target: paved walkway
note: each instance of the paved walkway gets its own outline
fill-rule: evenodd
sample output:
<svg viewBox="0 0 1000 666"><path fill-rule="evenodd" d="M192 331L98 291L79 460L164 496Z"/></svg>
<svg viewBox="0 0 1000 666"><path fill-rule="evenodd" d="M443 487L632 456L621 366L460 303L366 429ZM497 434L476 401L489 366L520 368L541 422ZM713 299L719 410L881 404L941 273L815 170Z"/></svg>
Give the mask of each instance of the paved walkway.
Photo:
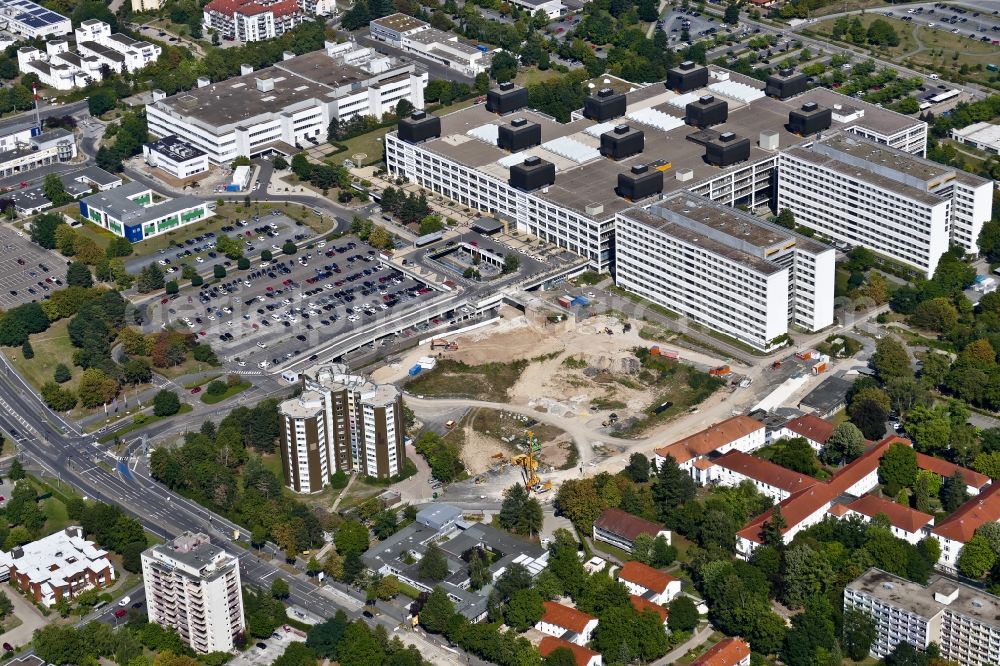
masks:
<svg viewBox="0 0 1000 666"><path fill-rule="evenodd" d="M17 647L31 643L33 633L36 629L41 628L49 622L41 613L41 612L16 591L11 589L4 590L14 607L14 614L22 620L22 624L0 635L0 642L6 642Z"/></svg>
<svg viewBox="0 0 1000 666"><path fill-rule="evenodd" d="M685 655L688 651L705 643L714 631L714 627L709 623L704 626L696 630L692 637L672 651L652 663L651 666L665 666L674 662Z"/></svg>

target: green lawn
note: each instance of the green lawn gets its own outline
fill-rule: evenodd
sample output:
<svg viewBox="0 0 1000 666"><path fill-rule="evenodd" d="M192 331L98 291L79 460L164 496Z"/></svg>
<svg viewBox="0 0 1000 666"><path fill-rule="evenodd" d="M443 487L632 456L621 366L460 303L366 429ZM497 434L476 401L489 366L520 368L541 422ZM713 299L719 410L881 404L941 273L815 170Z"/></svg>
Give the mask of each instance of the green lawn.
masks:
<svg viewBox="0 0 1000 666"><path fill-rule="evenodd" d="M353 159L353 155L362 153L367 156L361 160L361 165L377 164L383 160L383 138L389 131L393 131L397 128L393 125L365 134L347 140L341 143L347 146L347 150L336 154L336 158L338 162L344 159Z"/></svg>
<svg viewBox="0 0 1000 666"><path fill-rule="evenodd" d="M522 360L507 363L497 362L472 366L448 359L439 360L433 370L425 370L405 385L412 394L442 397L460 397L490 401L506 401L508 389L516 383L530 361Z"/></svg>
<svg viewBox="0 0 1000 666"><path fill-rule="evenodd" d="M231 386L230 385L224 393L213 395L214 394L203 393L201 397L201 401L206 404L215 404L238 394L251 387L250 382L241 382Z"/></svg>
<svg viewBox="0 0 1000 666"><path fill-rule="evenodd" d="M42 502L42 511L46 517L45 532L50 534L63 529L71 522L68 516L67 509L64 503L55 497L50 497Z"/></svg>
<svg viewBox="0 0 1000 666"><path fill-rule="evenodd" d="M219 374L213 374L188 382L183 385L184 388L189 390L206 384L223 376L220 372Z"/></svg>
<svg viewBox="0 0 1000 666"><path fill-rule="evenodd" d="M136 416L130 424L114 432L108 433L99 438L99 443L106 443L113 440L117 437L121 437L135 430L144 428L156 422L168 417L161 417L150 414L141 414ZM193 408L189 403L182 403L180 408L177 414L183 414L191 412Z"/></svg>
<svg viewBox="0 0 1000 666"><path fill-rule="evenodd" d="M74 376L62 386L75 392L82 369L73 366L72 357L75 350L68 337L69 318L54 322L47 331L29 337L35 356L31 359L25 359L18 348L9 350L8 356L20 374L36 388L40 389L42 385L53 380L54 370L59 363L63 363L69 367Z"/></svg>

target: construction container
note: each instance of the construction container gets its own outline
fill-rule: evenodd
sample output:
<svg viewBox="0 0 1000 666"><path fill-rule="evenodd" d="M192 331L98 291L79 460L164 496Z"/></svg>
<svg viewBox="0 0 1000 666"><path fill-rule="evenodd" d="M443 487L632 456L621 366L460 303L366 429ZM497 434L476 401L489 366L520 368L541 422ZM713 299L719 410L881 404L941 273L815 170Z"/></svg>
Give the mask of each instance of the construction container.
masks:
<svg viewBox="0 0 1000 666"><path fill-rule="evenodd" d="M729 365L722 365L709 370L709 375L722 377L727 375L731 373L731 369Z"/></svg>
<svg viewBox="0 0 1000 666"><path fill-rule="evenodd" d="M660 356L664 357L669 359L676 360L680 358L680 353L675 350L660 350Z"/></svg>
<svg viewBox="0 0 1000 666"><path fill-rule="evenodd" d="M436 365L437 359L431 356L425 356L418 359L418 364L421 368L425 370L429 370L433 369Z"/></svg>
<svg viewBox="0 0 1000 666"><path fill-rule="evenodd" d="M650 355L652 356L656 356L660 355L660 347L654 345L650 350Z"/></svg>
<svg viewBox="0 0 1000 666"><path fill-rule="evenodd" d="M578 295L572 300L572 305L579 306L588 306L590 302L588 298L582 295Z"/></svg>
<svg viewBox="0 0 1000 666"><path fill-rule="evenodd" d="M801 350L803 351L796 352L795 356L798 360L803 361L810 360L812 357L812 350Z"/></svg>
<svg viewBox="0 0 1000 666"><path fill-rule="evenodd" d="M820 374L824 372L828 369L828 363L824 362L820 362L812 367L812 374L816 375Z"/></svg>
<svg viewBox="0 0 1000 666"><path fill-rule="evenodd" d="M573 303L572 299L568 296L561 296L556 300L563 308L569 309L572 307Z"/></svg>
<svg viewBox="0 0 1000 666"><path fill-rule="evenodd" d="M422 369L420 365L419 364L410 368L408 372L409 376L413 377L418 375L421 371Z"/></svg>

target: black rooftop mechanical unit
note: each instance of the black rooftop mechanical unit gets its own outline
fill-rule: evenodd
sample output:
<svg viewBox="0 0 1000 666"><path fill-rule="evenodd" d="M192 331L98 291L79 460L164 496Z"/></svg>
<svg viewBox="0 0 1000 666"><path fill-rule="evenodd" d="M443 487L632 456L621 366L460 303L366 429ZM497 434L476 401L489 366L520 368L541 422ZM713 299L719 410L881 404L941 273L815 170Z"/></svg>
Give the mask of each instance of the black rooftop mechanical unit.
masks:
<svg viewBox="0 0 1000 666"><path fill-rule="evenodd" d="M511 113L527 106L528 102L528 92L526 88L521 87L509 82L500 84L498 88L492 89L487 92L486 107L487 111L503 115L509 113Z"/></svg>
<svg viewBox="0 0 1000 666"><path fill-rule="evenodd" d="M541 128L538 123L530 122L524 118L515 118L508 124L499 126L497 144L500 148L512 152L516 152L541 144Z"/></svg>
<svg viewBox="0 0 1000 666"><path fill-rule="evenodd" d="M417 143L441 136L441 121L439 117L428 114L422 110L412 111L411 116L400 119L398 126L398 138L410 143Z"/></svg>
<svg viewBox="0 0 1000 666"><path fill-rule="evenodd" d="M668 77L666 83L667 88L680 93L684 93L707 86L709 77L709 73L707 67L698 65L692 61L685 61L668 71Z"/></svg>
<svg viewBox="0 0 1000 666"><path fill-rule="evenodd" d="M615 93L611 88L603 88L594 95L588 96L584 103L584 116L598 122L604 122L625 115L626 109L626 96L622 93Z"/></svg>
<svg viewBox="0 0 1000 666"><path fill-rule="evenodd" d="M553 184L555 180L555 165L536 156L528 156L522 163L510 167L509 184L513 187L528 192Z"/></svg>
<svg viewBox="0 0 1000 666"><path fill-rule="evenodd" d="M687 124L703 128L723 123L728 119L728 103L711 95L703 95L697 100L686 105L685 110L685 120Z"/></svg>
<svg viewBox="0 0 1000 666"><path fill-rule="evenodd" d="M768 96L777 98L783 100L806 91L808 83L808 77L802 73L796 73L793 69L786 68L780 70L775 74L769 75L766 80L765 93Z"/></svg>
<svg viewBox="0 0 1000 666"><path fill-rule="evenodd" d="M624 159L642 152L644 148L644 132L625 124L620 124L610 131L603 133L600 137L600 153L606 157L616 160Z"/></svg>
<svg viewBox="0 0 1000 666"><path fill-rule="evenodd" d="M618 180L617 193L622 197L634 202L662 192L664 181L663 172L657 169L650 169L648 165L634 165L629 172L618 174Z"/></svg>
<svg viewBox="0 0 1000 666"><path fill-rule="evenodd" d="M803 136L811 135L830 128L832 123L832 109L820 107L816 102L809 101L804 103L800 109L796 109L789 112L788 129L793 133Z"/></svg>
<svg viewBox="0 0 1000 666"><path fill-rule="evenodd" d="M706 148L705 159L707 163L722 167L729 166L749 159L751 147L751 143L749 139L727 131L720 134L705 144Z"/></svg>

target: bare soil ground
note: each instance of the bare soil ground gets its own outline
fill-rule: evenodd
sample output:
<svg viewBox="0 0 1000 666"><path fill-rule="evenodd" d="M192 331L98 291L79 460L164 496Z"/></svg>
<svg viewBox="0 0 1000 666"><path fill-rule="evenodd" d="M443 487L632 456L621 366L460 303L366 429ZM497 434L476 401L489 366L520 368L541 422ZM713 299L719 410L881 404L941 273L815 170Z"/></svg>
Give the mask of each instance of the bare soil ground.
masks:
<svg viewBox="0 0 1000 666"><path fill-rule="evenodd" d="M637 379L639 365L632 351L637 347L649 347L652 343L640 337L639 330L651 325L636 320L629 331L624 331L623 322L611 316L592 317L579 322L566 322L554 326L534 321L517 310L509 308L501 312L503 319L496 324L448 338L458 344L458 351L439 352L441 357L475 366L490 363L507 363L522 359L538 359L527 366L507 392L507 403L533 407L541 412L582 418L588 427L600 428L613 411L623 420L633 416L640 417L663 393L663 387L652 387ZM421 345L396 361L375 371L372 378L379 382L401 382L407 379L406 369L431 352L427 345ZM704 368L720 364L722 360L688 350L681 350L681 359ZM553 459L545 461L557 467L564 463L571 447L551 447ZM478 462L469 455L469 469L473 474ZM489 457L500 450L494 446L487 451Z"/></svg>

